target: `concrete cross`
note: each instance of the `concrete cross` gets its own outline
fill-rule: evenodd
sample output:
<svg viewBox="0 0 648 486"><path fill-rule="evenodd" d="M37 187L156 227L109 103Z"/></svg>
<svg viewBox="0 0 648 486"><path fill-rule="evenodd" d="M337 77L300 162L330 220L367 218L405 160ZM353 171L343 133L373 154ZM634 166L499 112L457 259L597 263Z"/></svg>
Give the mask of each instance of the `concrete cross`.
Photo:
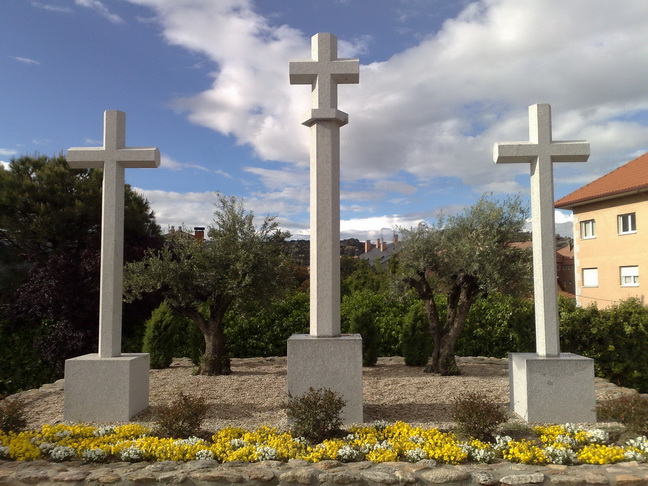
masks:
<svg viewBox="0 0 648 486"><path fill-rule="evenodd" d="M359 60L337 59L337 40L333 34L321 33L312 37L312 59L290 62L290 84L312 84L312 108L303 124L311 127L310 160L310 225L311 229L310 260L310 335L320 337L340 336L340 255L339 251L340 231L340 127L348 122L348 115L337 109L337 85L343 83L359 83Z"/></svg>
<svg viewBox="0 0 648 486"><path fill-rule="evenodd" d="M290 61L290 84L312 84L312 109L337 109L337 84L357 84L359 80L359 59L337 59L337 38L331 33L320 33L312 37L311 52L313 60Z"/></svg>
<svg viewBox="0 0 648 486"><path fill-rule="evenodd" d="M123 288L124 199L125 168L154 168L160 165L160 156L158 148L135 148L125 147L125 112L110 110L104 112L104 147L74 147L68 149L66 158L71 168L103 168L101 264L100 290L99 345L99 358L117 357L121 355L122 300Z"/></svg>
<svg viewBox="0 0 648 486"><path fill-rule="evenodd" d="M553 162L587 162L590 153L589 143L585 141L552 141L551 109L549 104L537 104L529 106L529 142L496 143L494 147L494 162L499 163L530 163L532 220L536 344L537 354L544 357L560 355L557 289L553 175Z"/></svg>

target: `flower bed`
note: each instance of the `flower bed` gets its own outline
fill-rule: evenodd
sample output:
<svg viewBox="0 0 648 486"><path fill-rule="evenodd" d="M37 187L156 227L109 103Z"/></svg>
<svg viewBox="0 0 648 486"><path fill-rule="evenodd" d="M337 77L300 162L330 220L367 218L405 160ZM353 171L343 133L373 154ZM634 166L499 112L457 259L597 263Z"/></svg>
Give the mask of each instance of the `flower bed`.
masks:
<svg viewBox="0 0 648 486"><path fill-rule="evenodd" d="M129 461L186 461L206 459L214 459L220 462L279 460L300 459L312 462L331 460L350 462L365 460L377 462L434 460L438 463L455 464L470 462L491 462L500 460L528 464L605 464L627 461L648 462L648 440L645 436L630 440L621 446L608 443L607 433L601 430L582 430L568 424L533 428L538 437L532 440L514 440L507 436L498 436L493 444L476 440L460 441L454 434L442 432L435 428L423 429L400 422L390 424L376 422L370 426L353 426L345 438L328 440L316 445L308 445L304 439L265 426L250 432L239 428L225 428L213 435L210 441L194 437L187 439L171 439L152 436L149 429L136 423L112 428L99 428L82 425L45 425L40 430L5 434L0 433L0 458L22 461L45 459L56 461L79 459L88 462Z"/></svg>

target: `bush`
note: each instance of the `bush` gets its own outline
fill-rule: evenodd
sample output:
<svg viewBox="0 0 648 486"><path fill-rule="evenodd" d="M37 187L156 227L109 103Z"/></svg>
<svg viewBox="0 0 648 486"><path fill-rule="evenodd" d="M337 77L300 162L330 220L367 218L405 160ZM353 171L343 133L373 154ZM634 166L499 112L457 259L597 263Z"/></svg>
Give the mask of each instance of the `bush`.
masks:
<svg viewBox="0 0 648 486"><path fill-rule="evenodd" d="M405 317L402 338L402 354L405 360L406 366L425 366L433 348L432 338L431 338L426 314L422 302L418 301L412 305Z"/></svg>
<svg viewBox="0 0 648 486"><path fill-rule="evenodd" d="M58 372L42 360L38 352L37 344L44 334L43 328L29 325L11 325L7 322L0 321L0 395L9 395L19 391L38 387L45 383L49 383L62 376L62 372Z"/></svg>
<svg viewBox="0 0 648 486"><path fill-rule="evenodd" d="M333 437L339 430L342 423L340 415L343 408L346 403L340 395L328 389L315 389L311 387L309 391L300 397L290 397L286 406L288 419L293 436L302 436L311 443L319 443L326 439Z"/></svg>
<svg viewBox="0 0 648 486"><path fill-rule="evenodd" d="M6 433L13 432L19 432L27 426L27 420L25 414L25 403L19 399L7 399L9 398L0 401L0 432Z"/></svg>
<svg viewBox="0 0 648 486"><path fill-rule="evenodd" d="M178 394L170 404L161 406L156 412L154 421L155 425L155 434L160 437L181 438L186 438L201 435L201 426L207 414L209 408L204 398L197 396L187 395L182 392L178 392Z"/></svg>
<svg viewBox="0 0 648 486"><path fill-rule="evenodd" d="M629 396L623 396L603 402L596 407L597 416L597 420L602 421L613 421L621 423L631 432L640 434L644 433L648 433L648 398L644 398L637 394Z"/></svg>
<svg viewBox="0 0 648 486"><path fill-rule="evenodd" d="M197 328L193 321L174 312L165 300L153 313L147 323L143 343L143 352L150 354L150 366L155 369L168 367L174 357L189 357L194 363L198 364L204 345L204 340L202 334Z"/></svg>
<svg viewBox="0 0 648 486"><path fill-rule="evenodd" d="M637 358L648 356L648 308L634 297L608 309L599 309L593 305L586 308L577 307L573 301L561 298L559 307L560 315L562 348L566 351L577 353L594 359L596 374L622 386L634 388L643 393L648 392L648 359Z"/></svg>
<svg viewBox="0 0 648 486"><path fill-rule="evenodd" d="M481 393L477 392L469 392L453 398L452 419L457 425L459 431L471 437L484 441L491 441L494 439L493 434L499 425L506 422L508 418L507 412L502 406L497 404Z"/></svg>
<svg viewBox="0 0 648 486"><path fill-rule="evenodd" d="M294 291L280 298L276 299L267 305L260 307L257 302L245 308L238 306L230 308L225 317L225 333L228 345L228 349L231 356L240 358L278 356L285 356L287 352L287 339L294 334L309 333L309 315L310 301L308 293Z"/></svg>
<svg viewBox="0 0 648 486"><path fill-rule="evenodd" d="M363 366L374 366L377 362L379 353L380 339L380 333L377 320L384 307L384 300L381 295L367 290L360 290L345 297L342 302L341 311L342 329L348 328L348 332L362 335L362 346Z"/></svg>

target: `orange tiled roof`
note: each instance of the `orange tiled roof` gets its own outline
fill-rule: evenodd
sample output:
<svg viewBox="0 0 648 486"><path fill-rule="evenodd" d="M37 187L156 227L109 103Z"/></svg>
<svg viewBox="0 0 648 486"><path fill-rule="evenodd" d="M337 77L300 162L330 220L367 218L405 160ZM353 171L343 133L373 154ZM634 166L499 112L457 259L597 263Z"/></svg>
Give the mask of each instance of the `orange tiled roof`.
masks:
<svg viewBox="0 0 648 486"><path fill-rule="evenodd" d="M620 195L644 189L648 189L648 153L647 153L623 165L607 174L580 188L555 202L555 207L560 208L569 208L592 200Z"/></svg>

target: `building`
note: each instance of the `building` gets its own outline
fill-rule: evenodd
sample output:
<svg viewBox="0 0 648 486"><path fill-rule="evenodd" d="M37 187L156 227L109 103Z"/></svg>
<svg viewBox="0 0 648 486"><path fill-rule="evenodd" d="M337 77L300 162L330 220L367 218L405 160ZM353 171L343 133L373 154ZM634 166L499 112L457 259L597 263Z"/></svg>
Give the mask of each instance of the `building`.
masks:
<svg viewBox="0 0 648 486"><path fill-rule="evenodd" d="M387 265L392 256L399 245L398 239L398 235L394 234L392 244L378 238L375 247L369 239L365 243L365 252L357 257L368 261L372 266L377 264L383 267L387 267Z"/></svg>
<svg viewBox="0 0 648 486"><path fill-rule="evenodd" d="M602 309L631 297L637 297L644 302L648 280L648 153L639 157L564 197L555 203L556 208L572 210L573 214L575 283L577 303L583 306L595 303Z"/></svg>

